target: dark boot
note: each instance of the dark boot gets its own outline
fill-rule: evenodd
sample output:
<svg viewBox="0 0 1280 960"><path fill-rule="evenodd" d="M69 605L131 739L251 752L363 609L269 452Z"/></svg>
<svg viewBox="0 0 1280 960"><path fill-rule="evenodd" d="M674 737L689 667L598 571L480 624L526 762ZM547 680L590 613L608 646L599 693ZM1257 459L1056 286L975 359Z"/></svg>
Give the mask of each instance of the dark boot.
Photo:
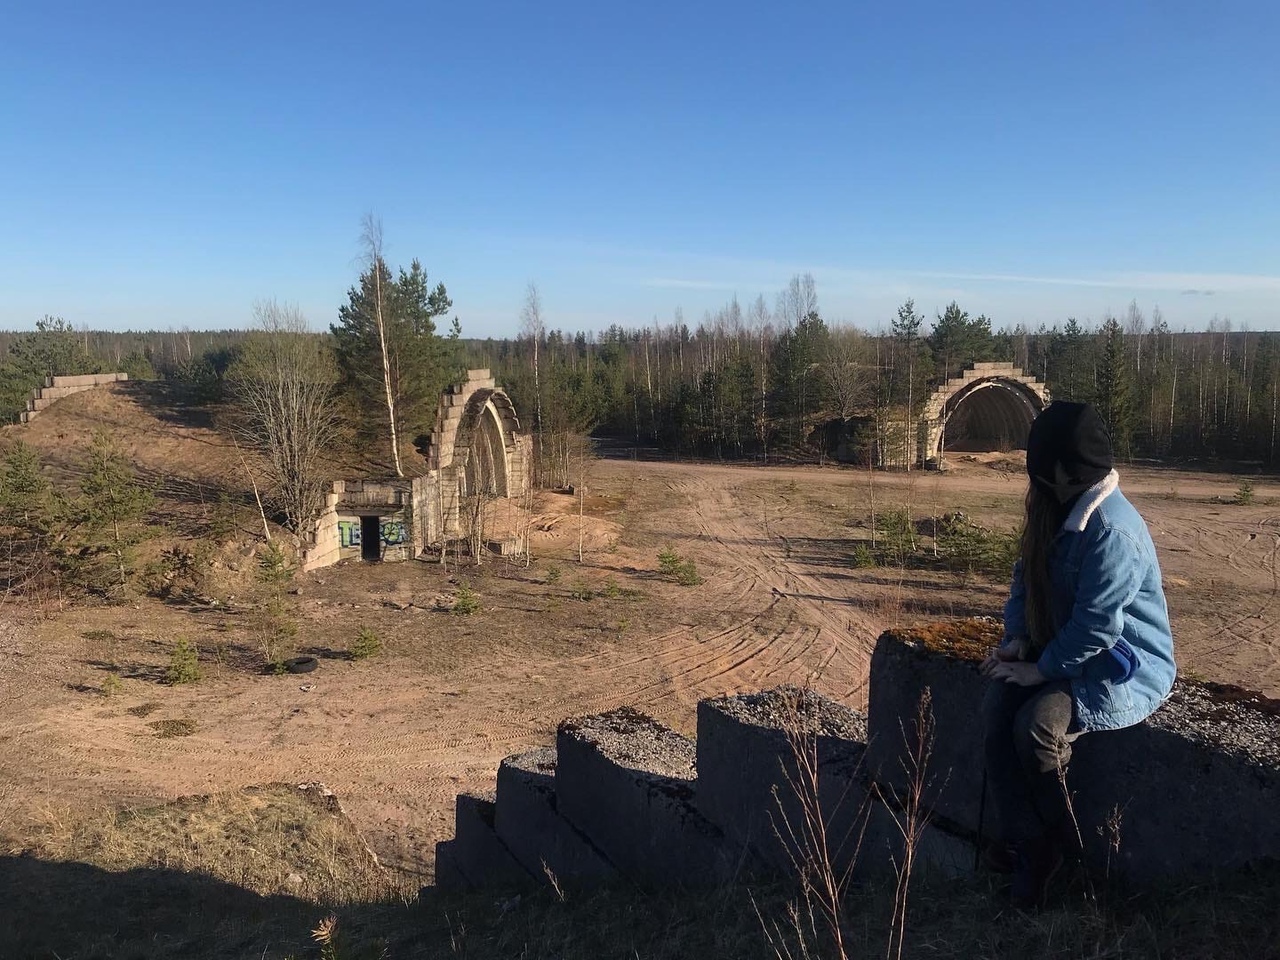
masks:
<svg viewBox="0 0 1280 960"><path fill-rule="evenodd" d="M1062 846L1047 834L1017 844L1017 859L1011 887L1011 902L1016 908L1026 910L1037 909L1043 905L1050 882L1063 864Z"/></svg>

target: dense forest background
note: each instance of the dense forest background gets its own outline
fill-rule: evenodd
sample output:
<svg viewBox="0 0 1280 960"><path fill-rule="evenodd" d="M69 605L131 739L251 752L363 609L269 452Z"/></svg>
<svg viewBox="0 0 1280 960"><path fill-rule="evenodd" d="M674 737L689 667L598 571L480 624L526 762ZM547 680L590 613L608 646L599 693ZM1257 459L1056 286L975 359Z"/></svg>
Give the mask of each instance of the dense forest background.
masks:
<svg viewBox="0 0 1280 960"><path fill-rule="evenodd" d="M923 408L932 386L978 360L1009 360L1046 382L1054 397L1095 402L1111 426L1118 454L1126 458L1224 459L1276 466L1280 389L1280 333L1248 331L1216 318L1200 331L1172 331L1155 307L1148 313L1134 302L1124 315L1089 324L1068 318L1052 326L995 328L987 316L972 316L956 302L929 319L908 300L875 332L825 320L812 276L796 276L770 306L762 295L744 307L736 298L690 326L678 310L669 324L566 332L546 323L537 289L531 285L515 339L465 339L456 316L446 333L435 329L453 307L442 284L430 285L419 263L395 275L379 260L335 308L331 328L314 336L333 357L333 388L367 440L387 418L383 387L394 382L400 443L408 444L429 429L439 388L467 367L489 367L512 395L526 424L542 437L588 434L611 437L668 454L740 459L821 458L836 443L882 459L890 425ZM107 332L79 329L61 318L44 317L33 332L0 333L0 411L13 419L32 388L48 375L122 369L134 379L162 379L191 404L218 402L252 330ZM386 284L385 316L371 312L373 284Z"/></svg>

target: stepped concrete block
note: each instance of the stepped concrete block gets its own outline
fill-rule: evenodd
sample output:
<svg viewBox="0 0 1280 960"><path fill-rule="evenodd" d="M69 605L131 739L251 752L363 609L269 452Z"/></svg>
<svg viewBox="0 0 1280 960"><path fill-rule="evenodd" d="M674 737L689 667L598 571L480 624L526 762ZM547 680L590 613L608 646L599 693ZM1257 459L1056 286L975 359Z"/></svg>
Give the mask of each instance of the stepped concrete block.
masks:
<svg viewBox="0 0 1280 960"><path fill-rule="evenodd" d="M559 812L585 834L623 875L646 885L669 886L673 880L690 885L710 885L733 879L741 865L740 850L698 811L695 802L695 748L693 742L633 709L623 708L605 714L562 722L557 735L556 797Z"/></svg>
<svg viewBox="0 0 1280 960"><path fill-rule="evenodd" d="M935 813L968 832L977 833L983 764L981 704L986 682L977 671L978 660L930 650L927 643L909 634L886 633L879 638L871 658L867 758L868 773L891 796L905 797L915 772L912 754L916 746L916 722L924 690L930 691L929 710L934 736L924 772L925 802ZM989 643L976 642L965 654L975 657L1000 640L996 629Z"/></svg>
<svg viewBox="0 0 1280 960"><path fill-rule="evenodd" d="M1168 701L1145 722L1123 730L1091 733L1077 740L1068 777L1074 808L1090 862L1144 884L1168 876L1213 873L1265 859L1280 860L1280 703L1234 688L1186 681L1177 683Z"/></svg>
<svg viewBox="0 0 1280 960"><path fill-rule="evenodd" d="M470 884L459 868L454 850L455 840L438 842L435 849L435 887L445 890L462 890L470 888Z"/></svg>
<svg viewBox="0 0 1280 960"><path fill-rule="evenodd" d="M1280 711L1280 702L1234 688L1179 680L1167 702L1143 723L1118 731L1091 732L1076 741L1066 783L1088 863L1141 884L1167 877L1233 869L1260 859L1280 859ZM983 758L980 708L985 682L976 672L977 659L988 644L968 637L947 645L939 640L948 628L963 633L963 624L881 637L872 658L868 756L868 769L892 796L903 796L907 781L901 767L907 755L901 728L909 731L923 689L930 689L935 731L926 799L944 827L959 832L977 832ZM1000 825L988 801L983 834L1000 836Z"/></svg>
<svg viewBox="0 0 1280 960"><path fill-rule="evenodd" d="M498 770L495 826L498 836L524 868L537 878L549 881L547 871L562 884L610 882L620 879L617 871L585 836L558 813L555 792L556 752L552 747L504 758Z"/></svg>
<svg viewBox="0 0 1280 960"><path fill-rule="evenodd" d="M811 843L802 797L812 798L815 785L829 852L843 865L853 857L866 817L867 803L861 770L866 734L866 716L814 692L785 687L756 694L702 700L698 706L697 771L697 802L699 810L733 841L749 849L773 870L791 874Z"/></svg>
<svg viewBox="0 0 1280 960"><path fill-rule="evenodd" d="M63 398L92 389L93 385L83 385L79 386L59 386L43 388L40 392L41 398L47 400L54 400Z"/></svg>
<svg viewBox="0 0 1280 960"><path fill-rule="evenodd" d="M494 828L494 802L488 797L462 794L457 796L455 810L455 835L450 853L461 875L473 886L480 888L518 888L533 886L533 878L519 863L499 838Z"/></svg>

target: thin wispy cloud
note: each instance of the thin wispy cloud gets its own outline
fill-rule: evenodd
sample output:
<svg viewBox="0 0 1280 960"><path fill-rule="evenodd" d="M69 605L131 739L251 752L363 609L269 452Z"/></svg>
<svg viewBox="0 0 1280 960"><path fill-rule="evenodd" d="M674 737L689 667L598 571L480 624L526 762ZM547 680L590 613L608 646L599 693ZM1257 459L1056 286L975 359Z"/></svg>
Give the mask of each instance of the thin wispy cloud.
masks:
<svg viewBox="0 0 1280 960"><path fill-rule="evenodd" d="M1208 297L1216 295L1214 290L1186 289L1179 292L1183 296L1201 296Z"/></svg>
<svg viewBox="0 0 1280 960"><path fill-rule="evenodd" d="M738 289L740 285L722 281L670 278L660 278L645 279L643 286L661 289L723 291L732 291Z"/></svg>
<svg viewBox="0 0 1280 960"><path fill-rule="evenodd" d="M910 271L910 275L924 278L981 282L1014 283L1058 286L1161 291L1176 291L1189 295L1212 295L1220 290L1232 292L1280 292L1280 277L1263 275L1166 273L1148 272L1124 273L1091 277L1064 277L995 273L957 273L936 271Z"/></svg>

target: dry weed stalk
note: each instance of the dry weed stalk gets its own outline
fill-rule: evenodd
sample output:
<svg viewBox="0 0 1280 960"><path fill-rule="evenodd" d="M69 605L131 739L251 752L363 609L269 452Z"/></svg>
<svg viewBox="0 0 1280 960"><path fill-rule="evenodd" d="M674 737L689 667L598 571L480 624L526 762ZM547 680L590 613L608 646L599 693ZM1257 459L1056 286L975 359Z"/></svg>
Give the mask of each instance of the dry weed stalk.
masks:
<svg viewBox="0 0 1280 960"><path fill-rule="evenodd" d="M834 946L834 956L842 960L848 957L844 932L843 901L864 835L858 824L865 826L865 808L859 810L846 837L831 837L831 825L848 798L847 790L825 811L820 794L820 774L817 725L806 722L807 700L813 693L805 687L784 696L782 727L788 743L788 755L782 762L787 795L786 799L776 784L773 793L776 810L770 812L774 833L786 851L801 888L801 899L788 905L789 925L795 934L801 958L810 955L802 918L807 917L811 937L817 929L815 908ZM792 956L775 921L773 933L764 925L767 938L780 958ZM792 812L786 800L794 799L799 809ZM851 839L855 841L852 851L845 850Z"/></svg>
<svg viewBox="0 0 1280 960"><path fill-rule="evenodd" d="M886 957L901 960L905 939L906 916L911 882L918 850L930 818L930 811L925 802L926 795L933 784L927 770L934 742L935 726L930 688L926 687L922 692L910 734L904 726L902 731L907 752L901 762L908 786L901 795L892 790L894 802L885 805L902 838L903 844L901 858L894 861L895 881L893 908Z"/></svg>

